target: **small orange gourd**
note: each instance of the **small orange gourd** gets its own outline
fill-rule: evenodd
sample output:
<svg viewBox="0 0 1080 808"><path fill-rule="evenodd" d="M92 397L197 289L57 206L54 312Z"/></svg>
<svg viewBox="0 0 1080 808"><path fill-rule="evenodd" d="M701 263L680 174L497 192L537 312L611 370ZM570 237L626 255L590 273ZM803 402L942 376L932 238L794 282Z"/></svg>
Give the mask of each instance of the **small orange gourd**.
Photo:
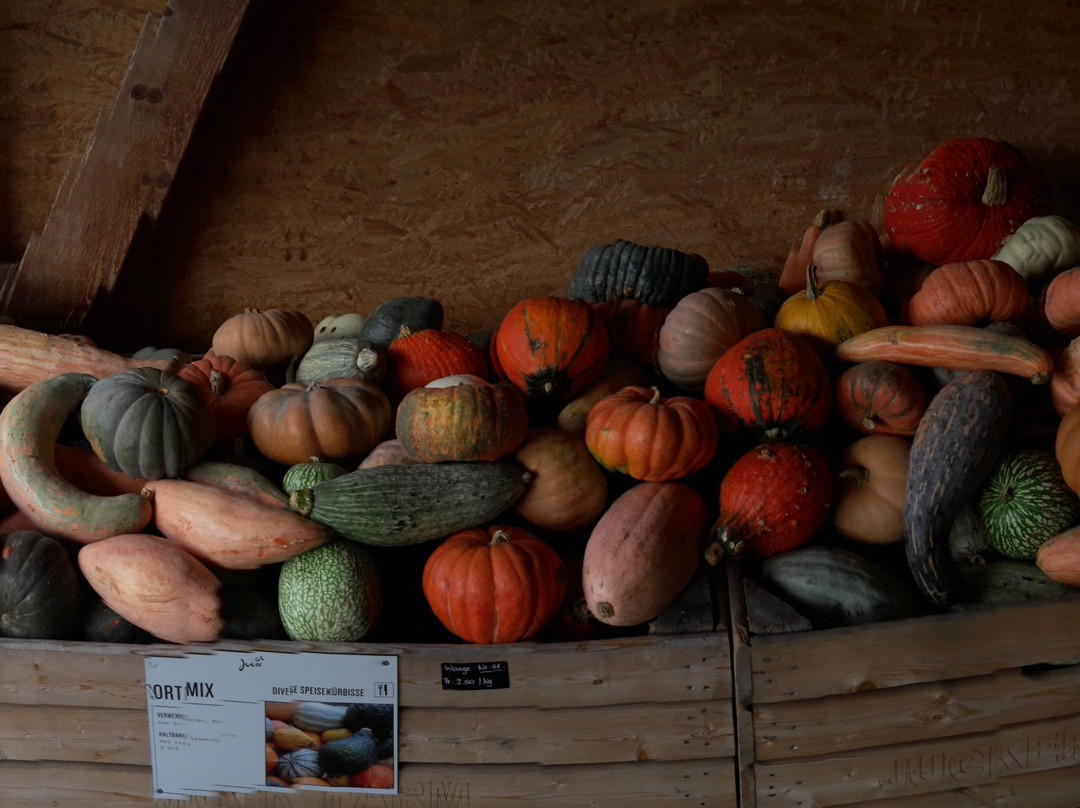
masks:
<svg viewBox="0 0 1080 808"><path fill-rule="evenodd" d="M1009 265L1001 261L987 259L948 263L938 267L929 274L907 303L907 316L912 325L974 325L1023 319L1028 309L1028 288L1023 278Z"/></svg>

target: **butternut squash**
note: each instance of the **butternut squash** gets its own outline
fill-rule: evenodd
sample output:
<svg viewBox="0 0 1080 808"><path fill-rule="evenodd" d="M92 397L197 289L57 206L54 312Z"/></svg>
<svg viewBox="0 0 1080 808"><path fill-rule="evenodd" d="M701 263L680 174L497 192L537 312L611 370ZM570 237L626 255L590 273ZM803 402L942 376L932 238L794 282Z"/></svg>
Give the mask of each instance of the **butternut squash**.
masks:
<svg viewBox="0 0 1080 808"><path fill-rule="evenodd" d="M220 582L208 568L175 543L161 537L145 534L128 534L110 537L80 548L77 558L79 568L90 585L106 605L128 621L162 640L178 643L211 642L221 638L224 624L221 614Z"/></svg>
<svg viewBox="0 0 1080 808"><path fill-rule="evenodd" d="M139 367L153 367L165 370L173 369L177 364L177 358L159 359L138 359L126 357L97 347L88 341L47 334L9 324L0 324L0 391L16 393L33 384L62 374L81 373L101 378Z"/></svg>
<svg viewBox="0 0 1080 808"><path fill-rule="evenodd" d="M16 394L0 414L0 480L17 508L27 516L40 531L54 537L87 543L115 535L141 532L150 522L153 515L152 505L146 496L133 493L106 495L93 494L78 487L62 475L57 467L56 446L58 435L67 418L78 406L97 379L87 374L69 372L35 383Z"/></svg>
<svg viewBox="0 0 1080 808"><path fill-rule="evenodd" d="M252 569L282 561L323 544L331 537L332 531L289 510L264 504L256 498L204 483L180 479L161 479L148 482L146 488L153 496L154 522L159 531L202 561L213 566L231 569Z"/></svg>
<svg viewBox="0 0 1080 808"><path fill-rule="evenodd" d="M916 326L889 325L867 331L849 338L836 347L835 354L838 359L849 362L881 360L917 366L969 371L990 370L1028 378L1034 385L1049 382L1054 368L1053 357L1047 350L1024 337L998 330L962 325L938 325Z"/></svg>

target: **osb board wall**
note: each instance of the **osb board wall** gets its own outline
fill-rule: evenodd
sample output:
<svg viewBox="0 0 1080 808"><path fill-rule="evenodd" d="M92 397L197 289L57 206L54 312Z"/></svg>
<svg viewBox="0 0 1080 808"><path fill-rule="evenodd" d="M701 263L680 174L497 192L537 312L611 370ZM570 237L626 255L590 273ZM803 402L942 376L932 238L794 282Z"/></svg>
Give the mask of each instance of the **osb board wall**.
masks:
<svg viewBox="0 0 1080 808"><path fill-rule="evenodd" d="M93 313L86 330L117 350L156 344L202 351L221 320L245 307L298 307L312 317L369 309L396 295L429 295L445 302L447 327L464 332L496 326L503 313L521 297L562 291L574 266L587 247L618 238L700 252L715 269L733 265L776 266L819 208L832 207L880 225L884 195L895 173L948 138L973 135L1007 139L1054 173L1060 212L1073 216L1077 207L1080 63L1074 58L1080 23L1077 2L734 2L718 0L591 2L516 0L320 0L263 0L253 5L224 72L211 95L161 219L138 237L111 303ZM84 113L90 88L104 99L123 65L113 60L89 83L85 73L105 25L115 18L117 50L137 26L134 2L101 2L100 23L64 35L87 40L53 55L66 60L33 108ZM32 212L47 208L51 189L15 188ZM48 150L24 133L24 152L3 155L13 164ZM81 7L73 0L38 1L37 9ZM45 67L29 55L13 60L19 68ZM16 252L25 232L21 218L8 251ZM30 134L48 140L44 126Z"/></svg>

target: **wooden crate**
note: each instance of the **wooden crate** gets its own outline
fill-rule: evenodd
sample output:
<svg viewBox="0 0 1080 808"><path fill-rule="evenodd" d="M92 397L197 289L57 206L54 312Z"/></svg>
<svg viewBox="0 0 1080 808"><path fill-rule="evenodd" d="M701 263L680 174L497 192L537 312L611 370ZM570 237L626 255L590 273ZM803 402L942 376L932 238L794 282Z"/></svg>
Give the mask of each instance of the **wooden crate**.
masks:
<svg viewBox="0 0 1080 808"><path fill-rule="evenodd" d="M743 808L851 806L882 808L942 808L977 805L1023 808L1076 808L1080 784L1080 597L842 628L754 636L749 630L737 574L728 578L732 601L735 691Z"/></svg>
<svg viewBox="0 0 1080 808"><path fill-rule="evenodd" d="M256 792L183 802L153 799L144 676L144 655L172 656L190 649L174 645L129 646L67 642L1 641L0 651L0 805L24 808L123 808L146 805L277 806L393 806L397 808L483 808L530 802L563 807L687 805L720 808L736 805L736 770L729 640L726 632L687 635L634 637L588 643L529 643L495 646L434 645L370 646L292 643L222 643L207 647L228 650L310 651L399 655L399 795ZM441 665L495 660L508 661L510 688L481 691L442 690Z"/></svg>

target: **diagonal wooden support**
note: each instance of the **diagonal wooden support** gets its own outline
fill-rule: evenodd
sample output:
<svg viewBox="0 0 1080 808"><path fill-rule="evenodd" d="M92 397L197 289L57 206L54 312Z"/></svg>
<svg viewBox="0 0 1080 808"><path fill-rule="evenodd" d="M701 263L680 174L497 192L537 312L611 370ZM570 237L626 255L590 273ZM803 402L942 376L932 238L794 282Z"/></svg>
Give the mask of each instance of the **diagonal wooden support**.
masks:
<svg viewBox="0 0 1080 808"><path fill-rule="evenodd" d="M148 16L114 102L102 111L83 156L67 171L43 229L32 237L17 268L0 289L1 309L23 326L50 333L77 332L94 303L112 292L141 219L158 217L214 78L224 65L250 0L170 0Z"/></svg>

